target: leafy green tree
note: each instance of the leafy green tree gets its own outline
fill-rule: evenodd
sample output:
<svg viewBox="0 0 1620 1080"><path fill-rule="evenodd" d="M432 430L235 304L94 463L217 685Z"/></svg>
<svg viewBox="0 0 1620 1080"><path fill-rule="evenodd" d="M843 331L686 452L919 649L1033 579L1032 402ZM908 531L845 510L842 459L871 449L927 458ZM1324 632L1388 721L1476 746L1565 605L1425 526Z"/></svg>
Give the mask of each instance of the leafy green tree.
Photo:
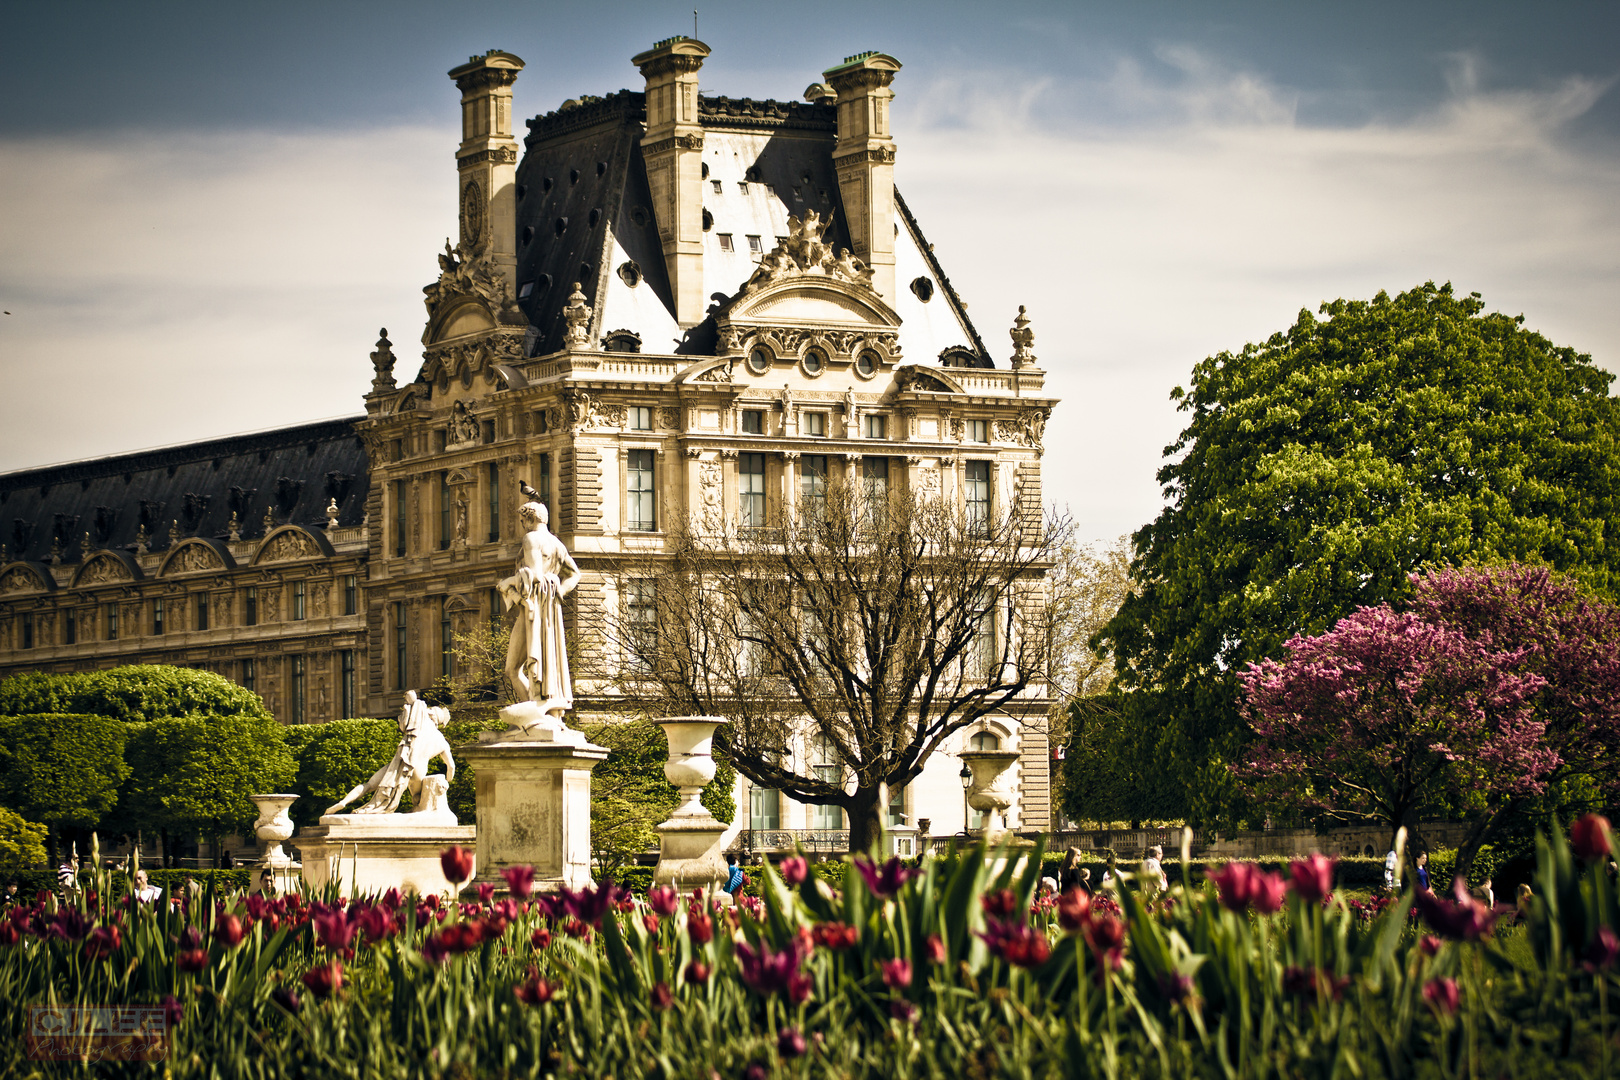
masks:
<svg viewBox="0 0 1620 1080"><path fill-rule="evenodd" d="M297 778L288 790L301 796L290 813L297 825L314 825L325 809L392 759L399 742L399 732L395 721L379 719L345 719L317 725L299 725L285 729L286 743L296 762Z"/></svg>
<svg viewBox="0 0 1620 1080"><path fill-rule="evenodd" d="M259 696L214 673L164 665L129 665L101 671L63 674L23 673L0 681L0 716L50 712L91 714L132 722L142 722L166 717L196 715L245 715L268 719L272 718Z"/></svg>
<svg viewBox="0 0 1620 1080"><path fill-rule="evenodd" d="M160 822L169 829L198 831L216 841L227 833L247 831L257 814L250 794L285 791L295 780L298 767L283 738L283 728L273 720L249 716L201 716L160 719L132 730L129 758L132 772L126 798L138 820Z"/></svg>
<svg viewBox="0 0 1620 1080"><path fill-rule="evenodd" d="M46 827L28 821L15 812L0 806L0 866L15 868L38 866L47 863L47 854L45 846Z"/></svg>
<svg viewBox="0 0 1620 1080"><path fill-rule="evenodd" d="M1228 771L1245 746L1235 674L1252 662L1276 656L1294 634L1318 635L1357 608L1406 596L1409 572L1421 567L1498 559L1546 564L1612 596L1620 582L1620 454L1620 405L1607 394L1612 376L1581 355L1522 327L1522 319L1485 311L1482 301L1430 283L1397 296L1328 303L1264 342L1210 357L1195 368L1190 388L1171 394L1191 417L1159 473L1167 505L1158 518L1135 534L1131 575L1137 586L1095 641L1113 656L1128 725L1161 766L1159 780L1195 823L1233 822L1249 812Z"/></svg>
<svg viewBox="0 0 1620 1080"><path fill-rule="evenodd" d="M92 828L117 801L119 787L129 772L124 760L125 726L116 720L91 715L45 714L0 718L0 798L27 818L51 826L52 860L57 828Z"/></svg>

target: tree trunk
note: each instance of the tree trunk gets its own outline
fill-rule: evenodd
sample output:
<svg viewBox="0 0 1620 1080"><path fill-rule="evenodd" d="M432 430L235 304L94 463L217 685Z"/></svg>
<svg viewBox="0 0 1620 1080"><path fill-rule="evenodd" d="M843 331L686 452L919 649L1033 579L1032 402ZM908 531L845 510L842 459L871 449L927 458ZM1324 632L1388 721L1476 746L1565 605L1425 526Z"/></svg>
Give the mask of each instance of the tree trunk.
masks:
<svg viewBox="0 0 1620 1080"><path fill-rule="evenodd" d="M1516 808L1517 800L1509 800L1494 811L1485 813L1473 823L1458 848L1454 871L1454 876L1460 876L1466 881L1479 850L1494 831L1501 820ZM1451 883L1447 881L1445 891L1449 891Z"/></svg>
<svg viewBox="0 0 1620 1080"><path fill-rule="evenodd" d="M846 808L849 830L849 851L853 854L870 854L881 844L883 829L883 807L879 806L878 789L858 789L853 793L851 805Z"/></svg>

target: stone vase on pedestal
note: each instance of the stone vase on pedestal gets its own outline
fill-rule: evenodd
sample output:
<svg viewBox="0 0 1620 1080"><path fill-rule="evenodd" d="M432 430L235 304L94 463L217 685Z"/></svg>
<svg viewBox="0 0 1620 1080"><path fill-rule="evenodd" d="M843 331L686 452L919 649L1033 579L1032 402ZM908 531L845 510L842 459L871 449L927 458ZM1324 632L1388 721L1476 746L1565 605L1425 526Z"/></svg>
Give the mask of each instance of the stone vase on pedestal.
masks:
<svg viewBox="0 0 1620 1080"><path fill-rule="evenodd" d="M972 773L972 783L968 793L968 805L988 816L980 835L992 838L998 837L1006 833L1005 816L1014 801L1009 786L1011 777L1008 770L1021 756L1017 751L983 750L963 751L959 756Z"/></svg>
<svg viewBox="0 0 1620 1080"><path fill-rule="evenodd" d="M669 819L656 827L660 837L660 857L653 876L654 885L672 885L683 892L695 889L714 891L723 886L730 875L722 849L728 826L714 818L700 800L703 790L717 774L712 752L714 729L730 720L716 716L667 717L657 721L667 734L670 755L665 768L666 778L680 789L680 802Z"/></svg>
<svg viewBox="0 0 1620 1080"><path fill-rule="evenodd" d="M588 743L580 732L558 725L554 728L532 726L527 734L512 731L484 733L479 742L457 748L457 754L476 768L477 844L476 882L501 883L500 870L517 865L533 866L535 889L580 888L592 884L590 828L592 769L609 755L608 749Z"/></svg>
<svg viewBox="0 0 1620 1080"><path fill-rule="evenodd" d="M261 844L261 854L251 869L250 892L257 893L262 891L262 875L265 870L271 871L278 891L284 891L300 876L301 866L281 846L293 836L294 826L287 811L299 796L293 794L275 793L249 796L259 809L259 815L254 824L254 831Z"/></svg>

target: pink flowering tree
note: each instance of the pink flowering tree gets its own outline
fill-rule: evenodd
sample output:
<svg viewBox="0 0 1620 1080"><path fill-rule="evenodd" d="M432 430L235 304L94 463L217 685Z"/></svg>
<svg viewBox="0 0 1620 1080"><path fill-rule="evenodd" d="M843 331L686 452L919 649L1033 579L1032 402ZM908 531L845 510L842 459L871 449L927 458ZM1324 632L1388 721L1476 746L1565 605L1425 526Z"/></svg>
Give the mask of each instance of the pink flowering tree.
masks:
<svg viewBox="0 0 1620 1080"><path fill-rule="evenodd" d="M1543 724L1543 743L1557 755L1557 763L1538 777L1544 787L1514 791L1481 806L1459 851L1457 869L1465 873L1479 847L1509 822L1530 820L1548 828L1553 815L1566 820L1582 811L1615 805L1620 799L1620 605L1585 594L1575 582L1539 567L1509 565L1500 567L1449 569L1417 577L1410 611L1427 621L1457 630L1488 647L1522 655L1516 670L1539 676L1544 683L1531 700L1536 718Z"/></svg>
<svg viewBox="0 0 1620 1080"><path fill-rule="evenodd" d="M1382 605L1360 609L1323 635L1290 639L1283 661L1266 660L1240 673L1244 713L1256 737L1236 774L1260 800L1302 809L1329 820L1381 824L1391 831L1480 796L1490 803L1539 794L1561 758L1545 741L1546 722L1537 715L1535 700L1546 684L1542 676L1524 669L1525 648L1501 649L1460 630Z"/></svg>

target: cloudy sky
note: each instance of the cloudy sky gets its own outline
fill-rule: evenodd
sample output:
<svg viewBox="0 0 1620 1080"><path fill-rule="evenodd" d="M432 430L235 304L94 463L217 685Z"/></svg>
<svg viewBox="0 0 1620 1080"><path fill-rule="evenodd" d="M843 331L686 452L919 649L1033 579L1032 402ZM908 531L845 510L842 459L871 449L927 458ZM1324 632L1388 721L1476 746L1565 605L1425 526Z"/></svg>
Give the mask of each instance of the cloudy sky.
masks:
<svg viewBox="0 0 1620 1080"><path fill-rule="evenodd" d="M697 34L715 50L701 75L706 92L791 99L844 55L876 47L902 60L894 111L899 183L987 341L1004 356L1016 305L1028 305L1052 391L1065 400L1048 432L1048 499L1071 509L1085 538L1107 539L1142 526L1160 507L1154 471L1182 422L1167 397L1200 358L1285 329L1301 307L1444 279L1620 372L1620 4L977 3L700 3ZM387 326L408 367L419 360L420 292L455 221L456 92L443 73L472 53L502 47L529 63L515 89L519 116L549 111L567 97L641 85L629 58L661 37L692 31L690 3L111 3L68 0L9 8L0 45L0 309L0 471L359 412L377 327Z"/></svg>

